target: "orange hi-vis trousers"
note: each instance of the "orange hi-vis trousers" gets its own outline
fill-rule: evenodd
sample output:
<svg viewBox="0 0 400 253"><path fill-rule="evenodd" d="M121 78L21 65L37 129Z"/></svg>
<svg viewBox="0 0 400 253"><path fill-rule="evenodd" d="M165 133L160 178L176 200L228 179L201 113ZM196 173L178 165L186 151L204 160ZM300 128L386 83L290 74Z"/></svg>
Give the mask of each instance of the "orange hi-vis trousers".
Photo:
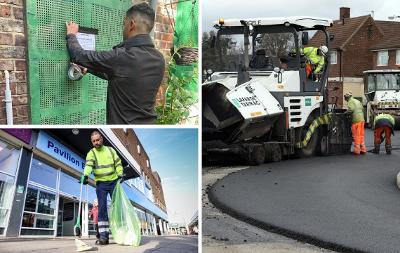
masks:
<svg viewBox="0 0 400 253"><path fill-rule="evenodd" d="M384 127L377 127L374 131L374 144L376 145L380 145L381 143L381 136L384 132L385 134L385 145L387 146L391 146L391 136L392 132L391 128L387 126L382 126Z"/></svg>
<svg viewBox="0 0 400 253"><path fill-rule="evenodd" d="M363 120L362 122L354 123L352 125L352 133L354 145L354 154L366 153L367 152L364 140L364 126L365 122Z"/></svg>

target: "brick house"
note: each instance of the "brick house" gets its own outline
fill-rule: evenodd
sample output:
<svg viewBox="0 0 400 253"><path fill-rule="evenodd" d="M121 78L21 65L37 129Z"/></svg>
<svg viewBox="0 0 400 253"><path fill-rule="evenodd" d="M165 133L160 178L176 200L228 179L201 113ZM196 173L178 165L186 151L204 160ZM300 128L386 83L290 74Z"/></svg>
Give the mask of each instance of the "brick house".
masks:
<svg viewBox="0 0 400 253"><path fill-rule="evenodd" d="M350 18L350 8L341 7L339 15L340 19L334 21L333 26L326 30L335 37L330 43L330 60L331 64L329 76L330 86L338 86L340 89L333 95L338 95L339 100L338 105L340 108L343 104L343 94L350 90L356 98L362 99L364 95L363 71L373 69L376 67L375 61L373 60L376 54L372 49L376 46L390 39L391 34L387 34L385 29L382 29L382 23L390 23L386 21L376 21L369 15ZM310 41L310 45L318 46L324 43L323 34L317 32Z"/></svg>
<svg viewBox="0 0 400 253"><path fill-rule="evenodd" d="M372 63L373 61L373 69L400 69L400 22L388 21L375 21L378 26L382 32L385 37L370 48L373 54Z"/></svg>
<svg viewBox="0 0 400 253"><path fill-rule="evenodd" d="M142 172L142 176L146 183L150 184L152 192L154 199L154 203L164 211L167 212L163 190L160 176L156 171L152 171L150 160L146 152L135 133L132 129L113 129L113 131L126 148L134 158L139 164Z"/></svg>
<svg viewBox="0 0 400 253"><path fill-rule="evenodd" d="M29 84L27 81L27 67L26 62L27 56L26 39L26 20L25 11L26 1L22 0L0 0L0 124L6 124L6 119L4 97L5 83L4 70L10 71L10 76L13 110L14 124L30 124L30 109ZM170 9L176 9L176 5L172 5L165 7L163 1L157 1L156 21L154 29L153 38L156 46L163 54L168 64L170 57L170 50L173 46L173 30L169 16L177 12ZM162 85L157 96L157 104L162 103L164 99L164 95L166 87ZM132 0L132 3L142 2L143 0ZM164 75L164 85L169 77ZM168 13L167 8L170 8ZM149 0L144 1L152 2Z"/></svg>

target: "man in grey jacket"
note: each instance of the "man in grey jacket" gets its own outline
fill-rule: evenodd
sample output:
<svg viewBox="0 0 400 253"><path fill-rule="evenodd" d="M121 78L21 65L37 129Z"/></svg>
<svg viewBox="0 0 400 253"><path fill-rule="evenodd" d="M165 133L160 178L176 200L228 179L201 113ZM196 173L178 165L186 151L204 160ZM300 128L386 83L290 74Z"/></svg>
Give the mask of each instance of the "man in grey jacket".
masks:
<svg viewBox="0 0 400 253"><path fill-rule="evenodd" d="M157 117L154 108L156 95L163 78L165 67L165 61L162 55L155 47L149 34L154 27L155 13L151 7L146 3L141 3L132 6L126 13L124 21L123 42L116 46L111 51L91 51L82 49L76 37L79 29L79 25L73 22L67 23L67 47L72 61L87 69L88 72L108 81L107 96L107 124L154 124ZM89 94L95 97L96 94Z"/></svg>

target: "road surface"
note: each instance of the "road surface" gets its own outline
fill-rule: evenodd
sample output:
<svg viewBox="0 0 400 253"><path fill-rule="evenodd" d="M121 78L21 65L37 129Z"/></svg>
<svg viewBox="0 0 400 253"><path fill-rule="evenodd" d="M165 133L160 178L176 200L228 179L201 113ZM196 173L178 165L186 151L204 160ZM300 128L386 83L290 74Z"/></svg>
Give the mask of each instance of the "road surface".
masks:
<svg viewBox="0 0 400 253"><path fill-rule="evenodd" d="M285 161L278 163L272 163L240 170L232 168L230 174L209 187L207 192L212 203L227 213L241 220L245 225L251 224L261 229L320 247L340 252L400 252L400 192L395 185L395 176L400 170L400 151L394 150L392 155L388 156L382 153L378 156L370 153L364 156L357 157L350 155L311 158ZM203 235L215 233L222 222L217 220L213 225L214 229L205 223L203 225ZM367 130L367 146L372 149L372 132ZM394 140L395 149L400 143L400 135L397 131ZM270 237L269 242L279 242L279 238ZM225 233L229 235L234 229L228 228ZM203 213L203 222L207 215L207 208ZM315 252L325 252L321 249L314 248ZM217 171L222 168L213 168ZM257 241L262 243L262 238Z"/></svg>

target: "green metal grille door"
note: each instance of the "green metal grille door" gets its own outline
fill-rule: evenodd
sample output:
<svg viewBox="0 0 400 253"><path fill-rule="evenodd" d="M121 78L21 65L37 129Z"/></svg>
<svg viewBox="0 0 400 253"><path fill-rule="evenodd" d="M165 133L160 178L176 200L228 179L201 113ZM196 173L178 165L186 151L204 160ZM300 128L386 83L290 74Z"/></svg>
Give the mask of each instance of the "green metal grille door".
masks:
<svg viewBox="0 0 400 253"><path fill-rule="evenodd" d="M27 0L28 53L29 82L31 101L31 114L32 124L105 124L106 110L105 111L106 101L107 82L90 74L86 75L81 81L70 81L66 75L69 62L69 57L66 47L66 33L65 22L71 20L85 27L97 29L98 33L95 40L96 50L109 50L115 45L122 41L123 20L127 9L131 6L131 0Z"/></svg>

